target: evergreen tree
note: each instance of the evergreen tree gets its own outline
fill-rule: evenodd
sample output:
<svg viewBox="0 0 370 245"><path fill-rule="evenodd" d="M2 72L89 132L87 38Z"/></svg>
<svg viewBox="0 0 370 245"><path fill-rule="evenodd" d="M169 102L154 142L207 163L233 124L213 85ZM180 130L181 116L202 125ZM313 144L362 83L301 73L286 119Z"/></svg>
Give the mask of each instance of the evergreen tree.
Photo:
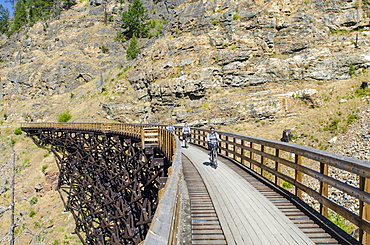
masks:
<svg viewBox="0 0 370 245"><path fill-rule="evenodd" d="M139 1L141 0L134 0L132 4L129 5L128 9L129 10L122 13L123 28L128 28L128 31L127 36L130 38L134 36L138 37L147 35L148 27L147 22L149 18L147 17L146 12L147 12L146 8L142 6L143 4Z"/></svg>
<svg viewBox="0 0 370 245"><path fill-rule="evenodd" d="M53 10L53 8L54 0L28 0L27 3L27 7L29 14L28 13L30 23L32 24L41 19L43 19L47 18L52 14Z"/></svg>
<svg viewBox="0 0 370 245"><path fill-rule="evenodd" d="M13 19L13 24L11 27L11 29L8 34L10 35L16 31L17 31L26 23L27 23L26 1L27 0L19 0L16 2L15 9Z"/></svg>
<svg viewBox="0 0 370 245"><path fill-rule="evenodd" d="M3 34L7 32L9 27L9 11L3 7L4 6L0 4L0 34Z"/></svg>
<svg viewBox="0 0 370 245"><path fill-rule="evenodd" d="M129 59L134 59L141 53L136 36L134 35L131 40L130 44L126 51L126 57Z"/></svg>

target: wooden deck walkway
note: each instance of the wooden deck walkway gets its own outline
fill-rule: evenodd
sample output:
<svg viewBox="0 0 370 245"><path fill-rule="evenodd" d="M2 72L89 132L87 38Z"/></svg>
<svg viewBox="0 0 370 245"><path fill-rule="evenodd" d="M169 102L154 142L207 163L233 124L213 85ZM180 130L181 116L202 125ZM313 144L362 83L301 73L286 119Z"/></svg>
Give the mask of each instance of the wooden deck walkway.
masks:
<svg viewBox="0 0 370 245"><path fill-rule="evenodd" d="M202 177L211 198L228 245L230 244L316 244L304 233L269 200L247 181L221 161L220 157L217 170L210 166L207 154L199 148L191 145L188 148L183 150L183 154L193 163Z"/></svg>

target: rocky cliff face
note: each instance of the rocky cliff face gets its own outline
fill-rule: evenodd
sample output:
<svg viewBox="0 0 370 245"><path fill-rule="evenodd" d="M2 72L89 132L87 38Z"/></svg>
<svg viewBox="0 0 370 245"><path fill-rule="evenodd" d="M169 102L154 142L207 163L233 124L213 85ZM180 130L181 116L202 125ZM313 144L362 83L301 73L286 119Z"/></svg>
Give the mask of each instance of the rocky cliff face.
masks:
<svg viewBox="0 0 370 245"><path fill-rule="evenodd" d="M8 39L3 36L0 43L1 74L0 97L6 101L33 100L58 94L73 93L82 85L88 83L97 89L112 91L117 95L101 102L100 108L109 118L121 121L158 123L170 118L178 122L187 121L194 125L215 124L225 124L250 118L268 118L288 114L287 103L296 89L288 84L315 81L323 82L348 79L350 75L370 67L370 30L370 0L329 1L313 0L300 2L287 0L201 1L143 1L151 18L168 20L161 35L152 39L141 39L142 53L138 58L132 61L125 59L127 43L116 42L115 37L120 25L120 10L126 10L129 3L120 4L109 0L107 6L96 0L78 2L71 10L65 11L57 18L24 30ZM104 24L104 8L113 21ZM40 116L31 116L27 120L40 120ZM218 112L212 113L207 109L214 109Z"/></svg>

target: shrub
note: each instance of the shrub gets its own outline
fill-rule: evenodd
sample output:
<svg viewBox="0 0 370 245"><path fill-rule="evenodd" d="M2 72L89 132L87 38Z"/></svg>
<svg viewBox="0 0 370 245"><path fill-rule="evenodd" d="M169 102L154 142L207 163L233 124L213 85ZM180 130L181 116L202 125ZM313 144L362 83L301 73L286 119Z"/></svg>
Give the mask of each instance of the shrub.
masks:
<svg viewBox="0 0 370 245"><path fill-rule="evenodd" d="M328 215L328 219L343 230L349 234L353 233L356 228L354 225L349 222L344 218L338 214L337 214L330 210Z"/></svg>
<svg viewBox="0 0 370 245"><path fill-rule="evenodd" d="M339 124L341 120L339 118L337 119L332 120L331 118L332 122L323 128L325 129L323 130L328 131L332 133L335 133L338 129L338 124Z"/></svg>
<svg viewBox="0 0 370 245"><path fill-rule="evenodd" d="M164 27L164 25L168 23L168 20L164 19L150 19L148 22L148 26L149 30L148 33L148 37L150 38L159 36L163 31Z"/></svg>
<svg viewBox="0 0 370 245"><path fill-rule="evenodd" d="M42 168L42 173L46 173L45 172L48 167L48 165L43 165Z"/></svg>
<svg viewBox="0 0 370 245"><path fill-rule="evenodd" d="M17 128L14 130L14 134L17 135L21 135L22 133L22 132L21 128Z"/></svg>
<svg viewBox="0 0 370 245"><path fill-rule="evenodd" d="M282 187L285 189L289 189L294 187L294 185L288 182L284 181Z"/></svg>
<svg viewBox="0 0 370 245"><path fill-rule="evenodd" d="M362 96L370 95L370 87L367 87L363 89L361 88L360 88L355 91L355 95L359 97L364 97Z"/></svg>
<svg viewBox="0 0 370 245"><path fill-rule="evenodd" d="M234 14L233 16L233 20L238 20L239 17L238 14Z"/></svg>
<svg viewBox="0 0 370 245"><path fill-rule="evenodd" d="M30 216L31 218L35 216L36 214L36 212L32 210L31 210L29 214L29 218Z"/></svg>
<svg viewBox="0 0 370 245"><path fill-rule="evenodd" d="M349 74L352 78L353 74L354 76L356 72L356 69L354 65L350 65L349 70Z"/></svg>
<svg viewBox="0 0 370 245"><path fill-rule="evenodd" d="M30 204L31 205L33 205L37 203L38 201L37 197L33 197L32 199L31 197Z"/></svg>
<svg viewBox="0 0 370 245"><path fill-rule="evenodd" d="M347 125L350 125L351 124L356 120L360 118L357 114L350 114L347 119Z"/></svg>
<svg viewBox="0 0 370 245"><path fill-rule="evenodd" d="M108 53L109 49L107 46L103 45L102 44L101 49L103 53Z"/></svg>
<svg viewBox="0 0 370 245"><path fill-rule="evenodd" d="M220 21L218 20L214 20L213 23L213 25L217 25L215 26L219 25Z"/></svg>
<svg viewBox="0 0 370 245"><path fill-rule="evenodd" d="M58 122L67 122L71 119L72 115L71 115L69 110L66 110L66 111L58 115Z"/></svg>

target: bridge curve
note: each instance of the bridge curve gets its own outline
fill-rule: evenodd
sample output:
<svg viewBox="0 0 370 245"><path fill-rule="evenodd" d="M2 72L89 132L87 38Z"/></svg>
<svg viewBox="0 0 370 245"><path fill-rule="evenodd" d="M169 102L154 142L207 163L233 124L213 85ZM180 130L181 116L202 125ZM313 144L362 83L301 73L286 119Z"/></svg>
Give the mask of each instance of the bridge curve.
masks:
<svg viewBox="0 0 370 245"><path fill-rule="evenodd" d="M367 239L370 228L368 219L370 198L368 180L370 175L369 162L357 160L302 146L280 142L224 132L219 132L223 141L219 150L225 158L259 176L270 184L280 187L285 183L291 184L290 191L297 203L310 198L314 199L318 204L316 208L317 213L313 214L322 218L328 217L329 209L348 220L357 226L359 230L359 241L349 238L338 229L321 221L338 239L342 244L368 243ZM158 205L145 239L145 244L176 244L189 239L189 220L187 220L189 198L186 191L186 184L184 180L180 145L178 139L164 129L165 125L155 125L159 130L157 146L154 148L160 149L166 159L172 164L165 187L159 193L159 200ZM144 129L152 125L112 124L55 123L47 124L32 124L22 124L22 129L29 135L36 130L41 131L46 128L65 130L74 130L88 132L99 132L104 134L121 135L129 136L138 140L137 146L145 151L144 134ZM359 210L355 211L350 210L332 200L329 194L334 188L350 196L359 204ZM330 175L333 167L357 176L359 181L356 186L347 184L345 180L339 180ZM203 147L207 146L205 136L208 130L197 128L191 128L191 143ZM308 179L316 181L317 185L313 186L306 185ZM180 135L181 128L177 127L175 133ZM305 240L303 235L298 231L298 236Z"/></svg>

